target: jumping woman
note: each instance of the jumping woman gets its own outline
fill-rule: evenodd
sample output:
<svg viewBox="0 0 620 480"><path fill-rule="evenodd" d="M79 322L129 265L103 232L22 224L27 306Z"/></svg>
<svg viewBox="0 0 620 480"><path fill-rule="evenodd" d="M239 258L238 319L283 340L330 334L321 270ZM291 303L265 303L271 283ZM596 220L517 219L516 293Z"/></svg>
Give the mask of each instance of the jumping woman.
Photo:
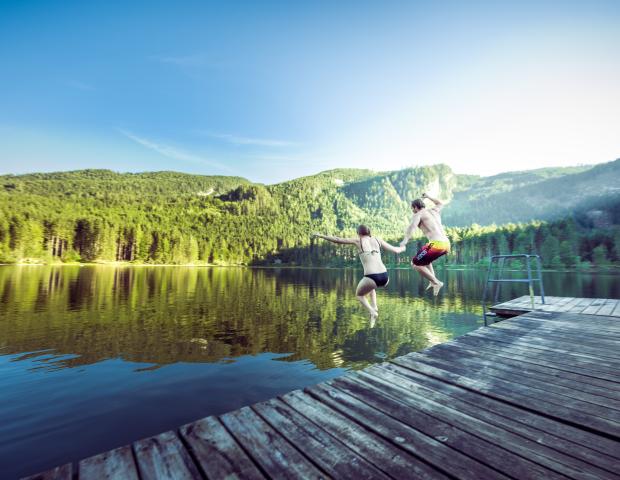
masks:
<svg viewBox="0 0 620 480"><path fill-rule="evenodd" d="M358 238L342 238L314 233L313 236L338 244L348 244L356 246L364 271L364 276L360 281L357 287L356 294L358 300L367 310L370 314L371 323L375 321L378 315L378 310L376 298L376 289L387 285L389 281L387 270L381 259L381 248L394 253L401 253L405 250L405 246L397 247L391 245L377 237L372 237L370 230L366 225L360 225L357 229ZM370 304L365 296L370 295Z"/></svg>

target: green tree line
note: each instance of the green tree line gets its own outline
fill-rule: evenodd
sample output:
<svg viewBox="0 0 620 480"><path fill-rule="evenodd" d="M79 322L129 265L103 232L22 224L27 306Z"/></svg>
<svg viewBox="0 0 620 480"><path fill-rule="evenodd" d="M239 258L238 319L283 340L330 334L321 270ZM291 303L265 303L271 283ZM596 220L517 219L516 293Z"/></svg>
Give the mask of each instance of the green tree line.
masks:
<svg viewBox="0 0 620 480"><path fill-rule="evenodd" d="M452 194L458 178L442 165L406 170L380 175L364 170L336 170L271 186L250 183L239 177L209 177L165 172L145 174L118 174L106 171L88 171L0 177L0 262L127 262L151 264L271 264L343 266L356 264L357 256L355 250L310 238L313 231L354 237L355 228L360 222L369 225L375 234L393 242L399 241L410 217L408 199L430 187L438 189L444 199ZM444 259L448 265L483 265L490 255L508 253L540 253L547 267L563 268L604 267L620 263L620 201L581 208L580 212L557 221L448 228L454 251ZM407 256L386 254L386 262L393 265L408 262ZM423 242L420 238L410 243L407 254L412 255ZM449 217L450 203L444 216Z"/></svg>

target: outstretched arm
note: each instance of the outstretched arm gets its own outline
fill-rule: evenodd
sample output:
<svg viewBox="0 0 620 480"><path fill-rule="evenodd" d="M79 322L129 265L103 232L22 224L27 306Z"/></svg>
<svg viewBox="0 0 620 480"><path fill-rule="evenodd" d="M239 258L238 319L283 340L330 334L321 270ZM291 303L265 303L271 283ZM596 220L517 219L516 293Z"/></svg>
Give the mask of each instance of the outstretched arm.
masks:
<svg viewBox="0 0 620 480"><path fill-rule="evenodd" d="M377 238L378 241L382 248L388 251L395 253L401 253L405 251L405 246L402 245L398 247L393 246L390 244L384 241L383 239Z"/></svg>
<svg viewBox="0 0 620 480"><path fill-rule="evenodd" d="M415 230L419 225L420 221L420 215L418 214L414 214L411 223L406 230L405 235L403 239L400 243L401 247L406 245Z"/></svg>
<svg viewBox="0 0 620 480"><path fill-rule="evenodd" d="M432 201L435 205L434 209L435 208L438 212L439 211L443 208L444 204L440 200L433 198L429 196L425 193L423 193L422 196L422 198L426 198Z"/></svg>
<svg viewBox="0 0 620 480"><path fill-rule="evenodd" d="M359 241L358 239L354 238L342 238L333 236L325 235L318 233L313 233L313 236L317 238L321 238L330 242L340 244L350 244L357 245Z"/></svg>

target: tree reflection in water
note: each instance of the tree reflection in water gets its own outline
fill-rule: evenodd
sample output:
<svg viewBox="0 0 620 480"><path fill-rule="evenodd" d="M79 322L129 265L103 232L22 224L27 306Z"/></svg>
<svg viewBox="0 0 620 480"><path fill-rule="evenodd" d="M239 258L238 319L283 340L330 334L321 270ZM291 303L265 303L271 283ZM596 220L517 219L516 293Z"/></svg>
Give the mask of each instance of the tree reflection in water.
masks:
<svg viewBox="0 0 620 480"><path fill-rule="evenodd" d="M310 360L319 370L337 367L358 368L447 340L479 325L479 295L467 292L481 288L479 277L465 281L466 274L451 274L443 297L436 301L423 292L416 276L406 270L392 271L390 285L379 293L380 318L373 329L355 299L353 291L361 272L344 269L263 269L178 267L128 267L90 266L36 267L0 267L0 310L1 318L0 341L4 353L27 353L28 358L38 355L45 356L45 368L63 368L95 363L110 358L159 365L181 362L213 362L230 361L239 356L269 352L287 354L280 361ZM50 352L59 357L49 359Z"/></svg>

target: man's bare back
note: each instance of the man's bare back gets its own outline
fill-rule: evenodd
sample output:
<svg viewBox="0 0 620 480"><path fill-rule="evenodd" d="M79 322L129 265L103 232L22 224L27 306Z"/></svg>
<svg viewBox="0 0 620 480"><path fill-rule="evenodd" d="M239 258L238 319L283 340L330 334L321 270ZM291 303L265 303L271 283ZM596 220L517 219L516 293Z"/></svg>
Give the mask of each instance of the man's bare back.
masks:
<svg viewBox="0 0 620 480"><path fill-rule="evenodd" d="M441 241L447 241L448 239L446 235L441 222L440 211L436 207L429 209L424 209L413 216L419 215L419 228L430 241L434 240Z"/></svg>

